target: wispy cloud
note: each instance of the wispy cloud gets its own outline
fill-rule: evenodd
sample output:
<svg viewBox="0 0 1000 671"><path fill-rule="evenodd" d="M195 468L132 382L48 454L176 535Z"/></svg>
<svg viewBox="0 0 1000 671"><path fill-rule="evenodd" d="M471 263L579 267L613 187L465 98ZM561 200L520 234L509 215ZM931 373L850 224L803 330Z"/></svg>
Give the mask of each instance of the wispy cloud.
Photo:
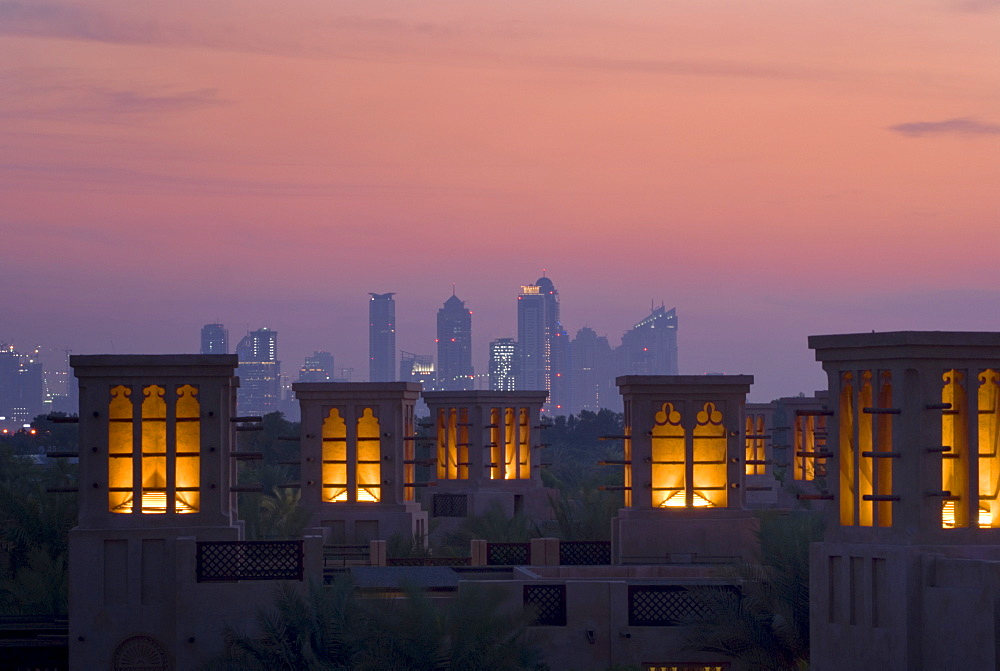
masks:
<svg viewBox="0 0 1000 671"><path fill-rule="evenodd" d="M787 79L832 79L838 76L834 73L765 63L701 60L640 60L584 57L551 62L553 64L585 69L634 72L641 73L705 77L738 78Z"/></svg>
<svg viewBox="0 0 1000 671"><path fill-rule="evenodd" d="M80 39L110 42L126 42L156 43L164 40L155 21L135 22L117 20L106 14L91 8L56 2L29 2L21 0L0 0L0 35L51 37L73 39Z"/></svg>
<svg viewBox="0 0 1000 671"><path fill-rule="evenodd" d="M1000 0L956 0L951 4L956 10L967 12L975 12L980 13L1000 10Z"/></svg>
<svg viewBox="0 0 1000 671"><path fill-rule="evenodd" d="M307 24L298 23L291 17L281 25L269 25L267 29L238 29L229 21L236 19L217 16L206 16L206 21L194 21L174 15L167 8L158 16L137 16L134 12L105 10L52 0L0 0L0 35L89 41L130 45L187 46L228 51L276 54L295 57L334 57L365 58L374 55L390 55L406 49L412 40L427 48L445 43L466 31L461 23L410 22L393 19L351 16L316 16Z"/></svg>
<svg viewBox="0 0 1000 671"><path fill-rule="evenodd" d="M112 88L82 81L74 81L73 77L64 75L60 84L46 84L37 79L28 83L0 75L0 118L67 119L109 123L119 123L225 104L230 102L220 96L218 90L209 88L185 91L175 91L151 88L141 89Z"/></svg>
<svg viewBox="0 0 1000 671"><path fill-rule="evenodd" d="M986 136L995 135L1000 135L1000 124L984 122L969 118L956 118L941 121L925 122L912 122L893 125L887 129L909 137L919 137L941 135Z"/></svg>

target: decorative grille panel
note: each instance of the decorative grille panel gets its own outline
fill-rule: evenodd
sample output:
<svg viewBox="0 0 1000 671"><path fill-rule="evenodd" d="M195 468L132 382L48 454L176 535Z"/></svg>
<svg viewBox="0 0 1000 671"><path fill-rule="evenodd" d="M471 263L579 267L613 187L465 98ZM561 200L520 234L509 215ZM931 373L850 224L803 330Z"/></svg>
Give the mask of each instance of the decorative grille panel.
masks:
<svg viewBox="0 0 1000 671"><path fill-rule="evenodd" d="M675 626L693 618L708 614L708 608L704 603L697 599L696 595L683 586L653 585L630 585L628 589L629 603L629 626Z"/></svg>
<svg viewBox="0 0 1000 671"><path fill-rule="evenodd" d="M535 617L533 624L537 626L566 626L567 622L566 609L566 590L565 585L524 585L523 590L523 603L525 607L534 607Z"/></svg>
<svg viewBox="0 0 1000 671"><path fill-rule="evenodd" d="M303 580L303 541L218 541L197 543L197 582L247 580Z"/></svg>
<svg viewBox="0 0 1000 671"><path fill-rule="evenodd" d="M487 543L487 565L521 566L530 564L530 543Z"/></svg>
<svg viewBox="0 0 1000 671"><path fill-rule="evenodd" d="M433 517L466 517L468 514L467 495L457 494L435 494L433 497Z"/></svg>
<svg viewBox="0 0 1000 671"><path fill-rule="evenodd" d="M561 541L559 546L560 556L559 561L560 565L611 565L611 541Z"/></svg>

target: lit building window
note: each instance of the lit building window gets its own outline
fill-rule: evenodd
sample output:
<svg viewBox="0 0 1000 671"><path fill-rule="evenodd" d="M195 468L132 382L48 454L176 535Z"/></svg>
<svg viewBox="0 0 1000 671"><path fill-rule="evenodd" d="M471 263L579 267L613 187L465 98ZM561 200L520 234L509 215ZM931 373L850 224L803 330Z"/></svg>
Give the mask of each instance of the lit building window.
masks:
<svg viewBox="0 0 1000 671"><path fill-rule="evenodd" d="M526 407L508 407L504 408L492 408L490 412L491 440L491 459L490 478L500 480L530 479L531 475L530 468L530 410Z"/></svg>
<svg viewBox="0 0 1000 671"><path fill-rule="evenodd" d="M874 373L870 370L861 370L856 377L854 372L842 372L839 416L840 446L840 515L841 525L892 527L893 504L898 498L893 493L893 442L892 429L893 415L899 411L892 408L892 380L890 371Z"/></svg>
<svg viewBox="0 0 1000 671"><path fill-rule="evenodd" d="M681 423L681 413L677 411L673 403L664 403L655 416L655 422L652 432L651 462L652 488L652 507L687 507L686 482L686 447L685 430Z"/></svg>
<svg viewBox="0 0 1000 671"><path fill-rule="evenodd" d="M381 448L380 425L371 408L365 408L361 416L357 421L357 502L377 502L381 500Z"/></svg>
<svg viewBox="0 0 1000 671"><path fill-rule="evenodd" d="M322 500L330 502L344 502L348 501L347 450L347 442L346 423L337 408L331 408L323 423L322 435L323 453L323 465L322 469L323 485Z"/></svg>
<svg viewBox="0 0 1000 671"><path fill-rule="evenodd" d="M678 405L666 401L655 415L651 436L651 486L653 507L671 508L724 507L728 506L727 438L723 415L714 402L705 402L694 416L694 425L689 432Z"/></svg>
<svg viewBox="0 0 1000 671"><path fill-rule="evenodd" d="M377 502L381 500L381 438L379 421L371 408L365 408L356 423L356 438L353 451L349 442L346 422L338 408L331 408L323 422L323 500L332 503L357 502Z"/></svg>
<svg viewBox="0 0 1000 671"><path fill-rule="evenodd" d="M826 476L826 457L818 455L825 455L827 428L827 418L823 411L800 411L796 414L794 428L794 447L793 476L795 480L811 481L817 478Z"/></svg>
<svg viewBox="0 0 1000 671"><path fill-rule="evenodd" d="M967 372L953 369L943 373L942 403L947 406L942 415L942 487L946 494L942 507L942 528L968 527L974 524L981 528L1000 528L1000 504L997 499L1000 488L1000 424L998 418L1000 391L1000 375L997 370L987 369L977 375L977 416L973 425L976 431L970 436L969 404L966 386L968 381ZM970 472L977 473L976 492L971 491ZM976 464L969 465L974 455Z"/></svg>
<svg viewBox="0 0 1000 671"><path fill-rule="evenodd" d="M437 422L437 475L438 479L468 479L469 453L469 417L467 408L439 408Z"/></svg>
<svg viewBox="0 0 1000 671"><path fill-rule="evenodd" d="M179 385L168 395L164 386L152 385L142 387L142 401L137 403L130 386L116 385L110 389L108 439L109 511L117 513L195 513L200 509L200 408L197 386Z"/></svg>
<svg viewBox="0 0 1000 671"><path fill-rule="evenodd" d="M750 475L761 475L766 474L766 449L765 418L764 414L747 413L745 424L746 456L746 463L745 474Z"/></svg>

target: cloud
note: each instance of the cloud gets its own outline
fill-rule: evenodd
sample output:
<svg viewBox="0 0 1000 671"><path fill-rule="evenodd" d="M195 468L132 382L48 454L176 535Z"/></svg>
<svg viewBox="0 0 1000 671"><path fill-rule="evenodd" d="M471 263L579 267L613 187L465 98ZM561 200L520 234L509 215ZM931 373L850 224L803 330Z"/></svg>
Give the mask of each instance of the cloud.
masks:
<svg viewBox="0 0 1000 671"><path fill-rule="evenodd" d="M938 135L953 134L968 136L995 135L1000 135L1000 124L982 122L969 118L956 118L933 122L914 122L898 124L889 127L887 129L909 137L918 137Z"/></svg>
<svg viewBox="0 0 1000 671"><path fill-rule="evenodd" d="M90 8L53 2L27 2L19 0L0 0L0 35L43 37L92 40L105 42L154 43L163 41L156 23L117 21L105 14Z"/></svg>
<svg viewBox="0 0 1000 671"><path fill-rule="evenodd" d="M219 96L218 90L210 88L187 91L135 90L106 87L86 82L64 81L58 84L41 84L39 79L27 84L0 75L0 90L3 100L0 104L0 118L62 119L83 120L93 122L114 123L226 104L231 102Z"/></svg>
<svg viewBox="0 0 1000 671"><path fill-rule="evenodd" d="M980 13L994 11L1000 9L1000 0L959 0L953 3L953 7L959 11Z"/></svg>
<svg viewBox="0 0 1000 671"><path fill-rule="evenodd" d="M778 65L747 62L701 60L679 61L619 59L585 57L548 61L544 64L585 69L686 76L733 78L750 78L792 80L830 80L838 77L836 73Z"/></svg>
<svg viewBox="0 0 1000 671"><path fill-rule="evenodd" d="M345 16L314 18L306 25L291 18L246 32L246 27L254 25L254 18L241 16L227 18L209 14L199 21L186 20L166 5L159 17L131 14L126 11L107 11L58 1L0 0L0 36L13 36L91 41L127 45L182 46L239 52L274 54L295 57L330 57L355 58L391 55L414 47L408 43L415 39L424 49L448 42L465 31L460 24L409 22L392 19ZM243 29L237 29L232 20L243 21Z"/></svg>

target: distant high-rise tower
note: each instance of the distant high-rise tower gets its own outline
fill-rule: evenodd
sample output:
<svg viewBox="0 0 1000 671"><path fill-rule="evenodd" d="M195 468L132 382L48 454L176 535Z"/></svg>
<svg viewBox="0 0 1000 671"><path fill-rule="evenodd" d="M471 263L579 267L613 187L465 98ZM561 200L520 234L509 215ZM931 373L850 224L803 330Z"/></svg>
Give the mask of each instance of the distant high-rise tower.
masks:
<svg viewBox="0 0 1000 671"><path fill-rule="evenodd" d="M39 350L35 350L29 354L19 354L12 345L2 344L0 348L0 415L5 421L19 425L28 422L43 411L44 397L43 366L38 360Z"/></svg>
<svg viewBox="0 0 1000 671"><path fill-rule="evenodd" d="M395 304L392 292L383 294L370 293L369 314L370 318L369 331L369 382L389 382L396 381L395 360L396 347L395 340Z"/></svg>
<svg viewBox="0 0 1000 671"><path fill-rule="evenodd" d="M228 330L221 324L206 324L201 330L201 354L228 354Z"/></svg>
<svg viewBox="0 0 1000 671"><path fill-rule="evenodd" d="M277 358L277 332L264 327L256 331L248 332L236 347L236 353L239 361L237 372L240 379L240 386L238 390L238 412L242 415L260 415L277 411L281 395L280 362Z"/></svg>
<svg viewBox="0 0 1000 671"><path fill-rule="evenodd" d="M613 351L606 337L600 336L590 328L584 327L579 330L571 344L572 356L571 387L568 414L578 414L583 410L597 413L602 408L621 409L621 398L615 383Z"/></svg>
<svg viewBox="0 0 1000 671"><path fill-rule="evenodd" d="M494 391L516 391L516 375L519 358L517 354L518 348L516 341L512 338L501 338L490 342L490 369L489 373L490 389Z"/></svg>
<svg viewBox="0 0 1000 671"><path fill-rule="evenodd" d="M678 375L677 322L676 309L665 310L665 305L652 310L650 314L622 336L622 342L619 348L619 375Z"/></svg>
<svg viewBox="0 0 1000 671"><path fill-rule="evenodd" d="M546 404L547 409L560 405L562 396L561 379L565 376L568 359L568 340L560 322L558 292L549 278L543 276L533 285L523 286L518 299L518 340L520 363L517 389L550 391L550 403ZM553 379L557 382L553 389Z"/></svg>
<svg viewBox="0 0 1000 671"><path fill-rule="evenodd" d="M335 380L335 367L334 357L330 352L322 351L317 351L311 356L307 356L301 369L298 382L327 382Z"/></svg>
<svg viewBox="0 0 1000 671"><path fill-rule="evenodd" d="M546 325L548 321L548 305L540 287L536 285L521 286L521 292L518 297L518 344L519 368L517 376L517 388L525 390L548 390L549 342L546 336Z"/></svg>
<svg viewBox="0 0 1000 671"><path fill-rule="evenodd" d="M474 375L472 360L471 333L471 311L466 308L464 303L453 294L444 304L437 315L438 390L447 391L464 391L473 389Z"/></svg>

